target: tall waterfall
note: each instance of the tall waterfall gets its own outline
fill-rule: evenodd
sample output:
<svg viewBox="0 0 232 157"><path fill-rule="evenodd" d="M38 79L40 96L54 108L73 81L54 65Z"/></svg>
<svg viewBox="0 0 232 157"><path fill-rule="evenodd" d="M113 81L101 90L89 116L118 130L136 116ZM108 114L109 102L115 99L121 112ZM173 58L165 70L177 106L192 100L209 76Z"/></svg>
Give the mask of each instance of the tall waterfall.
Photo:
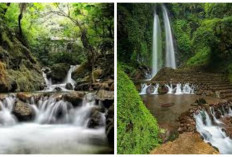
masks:
<svg viewBox="0 0 232 157"><path fill-rule="evenodd" d="M160 69L161 69L162 65L162 46L160 45L162 45L161 41L162 43L161 36L161 29L160 24L159 17L156 12L155 10L154 14L153 29L153 37L152 54L152 76L153 78Z"/></svg>
<svg viewBox="0 0 232 157"><path fill-rule="evenodd" d="M166 42L166 67L170 67L174 69L176 68L175 53L174 49L173 38L171 29L170 22L168 15L167 10L165 6L166 5L162 5L162 9L164 21L165 30Z"/></svg>

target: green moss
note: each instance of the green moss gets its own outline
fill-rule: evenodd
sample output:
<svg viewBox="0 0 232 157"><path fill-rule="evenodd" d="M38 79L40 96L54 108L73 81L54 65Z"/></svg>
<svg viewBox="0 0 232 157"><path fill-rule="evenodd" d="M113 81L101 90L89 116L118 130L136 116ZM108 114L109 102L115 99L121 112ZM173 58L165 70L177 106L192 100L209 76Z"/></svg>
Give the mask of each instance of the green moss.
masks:
<svg viewBox="0 0 232 157"><path fill-rule="evenodd" d="M118 82L117 87L117 126L117 150L119 154L145 154L150 152L153 148L157 146L159 141L157 135L158 137L158 127L157 123L155 119L148 110L142 102L141 99L132 82L124 72L118 69L117 78Z"/></svg>
<svg viewBox="0 0 232 157"><path fill-rule="evenodd" d="M7 45L11 48L13 48L13 44L9 38L8 37L7 33L5 32L3 32L2 35L2 40L7 43Z"/></svg>
<svg viewBox="0 0 232 157"><path fill-rule="evenodd" d="M16 71L17 70L8 70L10 77L11 81L15 81L17 85L17 92L22 91L34 91L39 90L42 84L43 80L41 74L34 70L29 70L23 63L20 67L20 69Z"/></svg>

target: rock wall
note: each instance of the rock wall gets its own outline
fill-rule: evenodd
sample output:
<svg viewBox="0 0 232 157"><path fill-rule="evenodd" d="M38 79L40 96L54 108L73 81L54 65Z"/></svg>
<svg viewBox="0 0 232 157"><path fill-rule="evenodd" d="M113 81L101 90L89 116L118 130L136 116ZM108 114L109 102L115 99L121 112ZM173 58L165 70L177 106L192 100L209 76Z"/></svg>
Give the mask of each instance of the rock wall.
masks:
<svg viewBox="0 0 232 157"><path fill-rule="evenodd" d="M13 32L13 31L5 27L0 27L0 76L2 76L0 79L0 92L7 92L30 91L34 91L39 90L42 88L43 82L42 73L40 70L41 68L35 58L30 51L20 40Z"/></svg>

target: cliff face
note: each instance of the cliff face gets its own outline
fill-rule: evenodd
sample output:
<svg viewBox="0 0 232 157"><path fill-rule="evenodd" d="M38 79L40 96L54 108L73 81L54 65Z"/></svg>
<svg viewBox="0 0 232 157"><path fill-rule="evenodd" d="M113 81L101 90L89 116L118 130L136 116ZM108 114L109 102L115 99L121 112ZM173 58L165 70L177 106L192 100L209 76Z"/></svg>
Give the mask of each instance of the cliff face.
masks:
<svg viewBox="0 0 232 157"><path fill-rule="evenodd" d="M0 92L6 92L29 91L33 91L38 90L42 87L43 81L42 72L40 71L41 67L32 54L29 49L25 46L23 44L20 40L20 38L15 35L14 31L10 30L6 27L2 26L0 26L0 79Z"/></svg>

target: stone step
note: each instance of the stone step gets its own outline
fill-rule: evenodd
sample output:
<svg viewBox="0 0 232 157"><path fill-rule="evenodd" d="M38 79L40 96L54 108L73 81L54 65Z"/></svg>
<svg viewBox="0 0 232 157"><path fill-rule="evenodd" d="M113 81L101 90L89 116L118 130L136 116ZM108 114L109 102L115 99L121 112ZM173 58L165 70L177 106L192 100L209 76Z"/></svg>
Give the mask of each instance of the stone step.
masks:
<svg viewBox="0 0 232 157"><path fill-rule="evenodd" d="M219 92L221 93L219 94L223 94L232 93L232 88L230 89L216 90Z"/></svg>
<svg viewBox="0 0 232 157"><path fill-rule="evenodd" d="M232 89L232 85L228 85L230 86L218 86L214 87L210 86L209 88L215 91L222 90Z"/></svg>
<svg viewBox="0 0 232 157"><path fill-rule="evenodd" d="M222 94L222 98L226 98L227 99L232 98L232 93L224 93L226 94Z"/></svg>

